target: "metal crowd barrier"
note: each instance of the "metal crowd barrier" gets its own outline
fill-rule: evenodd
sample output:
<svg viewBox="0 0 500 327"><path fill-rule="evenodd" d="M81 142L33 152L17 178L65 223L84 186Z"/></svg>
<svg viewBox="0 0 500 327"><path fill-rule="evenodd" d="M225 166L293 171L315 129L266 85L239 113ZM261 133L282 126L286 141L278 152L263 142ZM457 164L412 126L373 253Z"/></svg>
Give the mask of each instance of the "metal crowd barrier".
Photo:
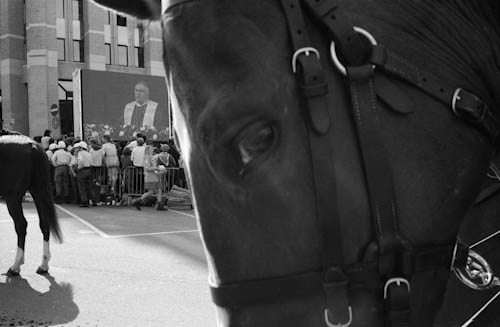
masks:
<svg viewBox="0 0 500 327"><path fill-rule="evenodd" d="M100 167L92 167L92 176L95 194L100 194L112 196L117 200L120 200L127 196L132 197L137 197L142 195L146 191L144 185L144 175L143 168L131 166L123 169L119 169L116 184L113 189L108 173L108 168L104 166ZM165 174L159 175L161 187L163 192L166 193L175 185L188 189L184 169L175 167L168 167ZM53 188L53 180L50 181Z"/></svg>
<svg viewBox="0 0 500 327"><path fill-rule="evenodd" d="M144 183L144 173L142 168L138 167L126 167L121 172L121 190L120 195L139 196L145 192ZM185 188L187 188L187 184L184 171L182 168L170 167L166 169L166 173L159 175L161 187L163 192L166 193L175 185Z"/></svg>

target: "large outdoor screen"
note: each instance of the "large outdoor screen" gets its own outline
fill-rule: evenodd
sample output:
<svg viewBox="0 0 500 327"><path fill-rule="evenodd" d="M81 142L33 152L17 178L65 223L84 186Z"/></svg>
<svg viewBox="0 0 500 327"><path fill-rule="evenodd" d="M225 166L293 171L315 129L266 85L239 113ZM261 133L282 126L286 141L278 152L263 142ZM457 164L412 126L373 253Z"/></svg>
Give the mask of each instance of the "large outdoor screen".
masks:
<svg viewBox="0 0 500 327"><path fill-rule="evenodd" d="M99 137L106 134L111 136L114 140L127 141L134 137L138 132L145 134L148 140L167 141L170 137L170 118L168 104L167 88L163 77L133 74L84 70L80 72L81 98L80 110L75 109L75 114L79 115L81 119L75 119L75 124L80 124L75 130L80 130L82 135L86 139L93 137Z"/></svg>

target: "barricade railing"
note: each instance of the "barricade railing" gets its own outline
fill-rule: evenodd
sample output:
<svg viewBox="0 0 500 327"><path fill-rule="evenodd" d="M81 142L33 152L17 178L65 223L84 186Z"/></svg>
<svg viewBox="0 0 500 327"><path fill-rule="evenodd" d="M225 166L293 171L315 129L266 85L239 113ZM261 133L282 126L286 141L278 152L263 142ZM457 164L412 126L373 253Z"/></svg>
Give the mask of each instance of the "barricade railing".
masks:
<svg viewBox="0 0 500 327"><path fill-rule="evenodd" d="M120 195L138 196L142 195L146 191L144 187L144 172L142 167L132 167L134 166L122 169L121 174L121 190ZM166 168L166 173L158 175L161 188L163 192L167 192L175 185L185 188L187 188L184 169L175 167Z"/></svg>
<svg viewBox="0 0 500 327"><path fill-rule="evenodd" d="M125 195L136 196L141 196L144 192L144 177L143 168L141 167L130 166L125 168L121 170L121 185L120 183L121 193L120 191L121 196Z"/></svg>
<svg viewBox="0 0 500 327"><path fill-rule="evenodd" d="M114 178L110 178L110 174L108 172L108 167L103 166L101 167L92 167L92 178L94 182L94 187L93 191L102 194L110 195L117 200L121 200L125 196L138 197L145 193L144 180L144 172L142 167L131 166L122 169L118 169L117 176L115 172ZM188 187L185 176L185 172L183 168L171 167L166 168L166 173L158 175L163 193L167 193L175 185L188 189ZM114 180L116 184L112 186Z"/></svg>

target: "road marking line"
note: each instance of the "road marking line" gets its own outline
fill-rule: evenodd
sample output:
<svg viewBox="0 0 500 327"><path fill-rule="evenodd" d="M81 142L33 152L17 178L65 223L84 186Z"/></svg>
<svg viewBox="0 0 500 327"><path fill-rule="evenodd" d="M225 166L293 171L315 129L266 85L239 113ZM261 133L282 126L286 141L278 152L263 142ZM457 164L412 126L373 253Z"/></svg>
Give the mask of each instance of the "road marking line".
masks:
<svg viewBox="0 0 500 327"><path fill-rule="evenodd" d="M68 210L57 204L55 206L59 209L72 217L88 227L99 235L104 238L109 238L109 235L99 229L93 225L81 218L77 215Z"/></svg>
<svg viewBox="0 0 500 327"><path fill-rule="evenodd" d="M67 209L66 209L61 206L56 204L56 207L80 222L85 225L92 230L86 233L92 233L92 231L96 233L100 236L107 239L118 238L130 237L141 236L148 236L168 234L188 233L193 232L198 232L198 229L192 230L169 231L165 232L141 233L136 234L114 235L110 235L102 231L93 225L77 215ZM193 217L194 216L179 212L180 213ZM78 231L81 233L83 231Z"/></svg>
<svg viewBox="0 0 500 327"><path fill-rule="evenodd" d="M171 209L167 209L170 211L178 213L184 215L194 218L196 218L196 216L194 215L188 214L184 212L179 211ZM168 208L168 205L167 206Z"/></svg>
<svg viewBox="0 0 500 327"><path fill-rule="evenodd" d="M198 232L197 228L196 230L188 230L174 231L164 232L144 233L135 234L115 235L110 235L106 237L108 238L122 238L127 237L146 236L160 235L169 234L174 234L185 233Z"/></svg>

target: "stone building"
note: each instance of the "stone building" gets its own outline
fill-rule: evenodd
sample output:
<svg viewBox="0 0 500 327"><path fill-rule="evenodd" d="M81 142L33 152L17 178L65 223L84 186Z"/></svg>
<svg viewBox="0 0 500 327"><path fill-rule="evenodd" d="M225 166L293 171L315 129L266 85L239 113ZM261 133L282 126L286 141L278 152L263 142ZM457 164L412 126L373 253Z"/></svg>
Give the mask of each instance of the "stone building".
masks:
<svg viewBox="0 0 500 327"><path fill-rule="evenodd" d="M33 137L43 134L44 129L51 129L55 137L73 131L73 106L72 75L75 70L82 69L163 76L161 31L158 23L141 22L105 9L88 0L0 0L0 114L4 129L18 131Z"/></svg>

